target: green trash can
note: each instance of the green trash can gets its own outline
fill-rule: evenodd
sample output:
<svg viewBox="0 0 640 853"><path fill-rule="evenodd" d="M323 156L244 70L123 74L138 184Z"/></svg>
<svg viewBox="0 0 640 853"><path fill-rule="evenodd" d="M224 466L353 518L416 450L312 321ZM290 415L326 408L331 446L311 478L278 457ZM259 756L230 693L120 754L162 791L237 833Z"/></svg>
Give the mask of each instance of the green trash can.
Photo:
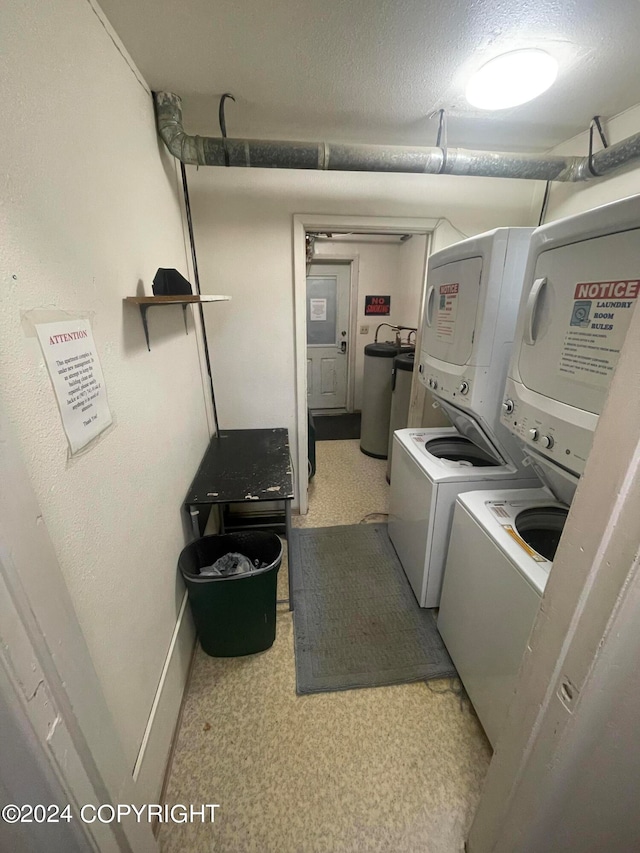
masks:
<svg viewBox="0 0 640 853"><path fill-rule="evenodd" d="M200 538L185 547L179 556L178 567L187 588L190 605L202 648L210 656L229 657L253 654L270 648L275 640L276 626L276 597L277 575L282 559L282 543L275 533L244 531L238 533L212 535ZM201 576L201 570L212 565L220 558L229 553L238 553L246 556L253 565L262 566L248 572L226 576Z"/></svg>

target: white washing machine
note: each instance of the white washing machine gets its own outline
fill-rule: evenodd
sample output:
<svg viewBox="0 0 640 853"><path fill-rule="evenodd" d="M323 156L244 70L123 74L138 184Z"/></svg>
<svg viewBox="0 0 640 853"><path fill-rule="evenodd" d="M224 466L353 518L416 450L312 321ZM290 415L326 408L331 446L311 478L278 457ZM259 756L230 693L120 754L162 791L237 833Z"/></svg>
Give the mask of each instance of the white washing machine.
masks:
<svg viewBox="0 0 640 853"><path fill-rule="evenodd" d="M547 490L539 488L498 491L474 491L459 495L456 504L437 625L490 742L495 746L513 696L518 673L568 511L566 506L554 500Z"/></svg>
<svg viewBox="0 0 640 853"><path fill-rule="evenodd" d="M421 607L438 607L454 502L458 493L486 487L539 486L539 480L522 453L521 445L500 421L500 403L515 326L531 228L501 228L458 243L433 255L429 259L425 311L423 321L419 376L455 427L455 431L399 431L395 434L392 461L389 526L389 535ZM396 461L396 447L402 448Z"/></svg>
<svg viewBox="0 0 640 853"><path fill-rule="evenodd" d="M640 290L640 196L635 196L537 229L532 236L509 373L502 405L501 420L519 442L545 485L549 509L568 509L585 466L597 423ZM533 493L514 497L514 492L484 492L462 496L455 511L438 622L439 630L491 741L496 742L512 696L520 661L537 612L535 601L520 581L517 590L513 580L516 571L530 584L537 559L526 551L521 540L527 538L518 525L542 510ZM506 525L498 520L503 511ZM484 593L486 579L493 578ZM538 597L544 588L537 584ZM505 591L495 599L497 589Z"/></svg>
<svg viewBox="0 0 640 853"><path fill-rule="evenodd" d="M532 471L527 479L513 464L500 457L495 449L489 446L478 432L475 444L453 428L415 429L397 430L394 435L393 460L388 529L390 537L420 607L437 607L440 601L442 581L456 497L462 492L483 488L508 488L516 484L522 488L539 486L539 481Z"/></svg>
<svg viewBox="0 0 640 853"><path fill-rule="evenodd" d="M499 449L502 456L521 468L523 461L522 446L500 420L500 407L516 325L532 228L500 228L460 242L432 255L428 262L427 288L421 338L418 376L445 411L456 428L465 430L466 415L471 415L491 444Z"/></svg>

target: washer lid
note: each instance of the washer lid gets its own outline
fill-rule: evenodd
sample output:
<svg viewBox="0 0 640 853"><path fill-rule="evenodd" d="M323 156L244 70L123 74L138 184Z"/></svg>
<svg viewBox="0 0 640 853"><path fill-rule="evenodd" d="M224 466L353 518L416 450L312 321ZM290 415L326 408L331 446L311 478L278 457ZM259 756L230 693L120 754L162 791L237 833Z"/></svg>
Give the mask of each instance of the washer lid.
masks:
<svg viewBox="0 0 640 853"><path fill-rule="evenodd" d="M457 431L479 447L497 461L501 465L507 464L507 460L498 451L495 446L483 430L481 426L472 415L459 409L438 397L438 404L444 411Z"/></svg>
<svg viewBox="0 0 640 853"><path fill-rule="evenodd" d="M529 448L525 446L524 451L531 460L532 466L539 478L549 489L558 501L570 507L579 479L577 475L563 468Z"/></svg>

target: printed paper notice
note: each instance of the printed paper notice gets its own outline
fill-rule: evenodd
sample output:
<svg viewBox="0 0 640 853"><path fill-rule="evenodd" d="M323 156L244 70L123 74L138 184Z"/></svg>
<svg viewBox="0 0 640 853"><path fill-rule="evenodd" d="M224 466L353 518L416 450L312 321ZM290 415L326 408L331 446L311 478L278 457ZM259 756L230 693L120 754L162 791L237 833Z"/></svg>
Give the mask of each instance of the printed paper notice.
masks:
<svg viewBox="0 0 640 853"><path fill-rule="evenodd" d="M436 336L438 340L445 341L452 341L454 336L458 303L459 283L439 285L438 294L438 308L436 328Z"/></svg>
<svg viewBox="0 0 640 853"><path fill-rule="evenodd" d="M64 429L73 455L81 450L112 423L112 418L108 405L104 381L90 324L88 320L77 320L35 325L56 396Z"/></svg>
<svg viewBox="0 0 640 853"><path fill-rule="evenodd" d="M310 321L327 321L327 299L323 298L310 298Z"/></svg>
<svg viewBox="0 0 640 853"><path fill-rule="evenodd" d="M565 334L558 370L561 375L598 387L607 387L616 366L619 355L640 290L640 281L627 281L597 282L578 283L575 288L568 328Z"/></svg>

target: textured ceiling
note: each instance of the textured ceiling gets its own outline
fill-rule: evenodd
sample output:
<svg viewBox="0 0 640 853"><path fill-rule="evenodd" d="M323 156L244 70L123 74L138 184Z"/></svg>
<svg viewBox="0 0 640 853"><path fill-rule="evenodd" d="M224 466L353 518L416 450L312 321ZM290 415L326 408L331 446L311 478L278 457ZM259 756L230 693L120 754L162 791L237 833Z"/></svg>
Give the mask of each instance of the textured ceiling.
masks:
<svg viewBox="0 0 640 853"><path fill-rule="evenodd" d="M439 107L448 110L448 144L499 150L542 150L583 131L593 115L611 116L640 101L639 0L350 0L100 0L103 9L153 90L170 90L183 97L186 131L219 136L217 108L220 93L233 92L237 103L226 102L227 135L238 136L425 145L435 144L437 121L431 116ZM561 71L554 87L535 101L512 109L491 113L475 110L465 103L463 92L469 73L496 54L522 46L542 46L559 59Z"/></svg>

